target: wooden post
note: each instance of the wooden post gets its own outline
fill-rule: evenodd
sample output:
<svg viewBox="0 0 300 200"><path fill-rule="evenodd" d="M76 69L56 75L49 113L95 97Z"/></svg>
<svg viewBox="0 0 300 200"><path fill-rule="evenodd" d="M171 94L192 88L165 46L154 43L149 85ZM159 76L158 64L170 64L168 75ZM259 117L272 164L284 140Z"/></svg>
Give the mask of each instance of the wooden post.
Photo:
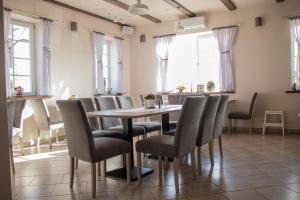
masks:
<svg viewBox="0 0 300 200"><path fill-rule="evenodd" d="M6 77L5 66L4 43L4 36L3 13L3 0L0 0L0 5L1 9L0 14L0 44L1 48L0 55L0 119L1 117L0 124L0 128L1 126L0 133L1 131L0 138L0 155L1 159L0 166L1 170L0 171L0 178L1 176L0 186L1 190L0 195L0 199L3 199L8 200L12 199L11 186L10 168L9 155L8 130L7 116L6 93Z"/></svg>

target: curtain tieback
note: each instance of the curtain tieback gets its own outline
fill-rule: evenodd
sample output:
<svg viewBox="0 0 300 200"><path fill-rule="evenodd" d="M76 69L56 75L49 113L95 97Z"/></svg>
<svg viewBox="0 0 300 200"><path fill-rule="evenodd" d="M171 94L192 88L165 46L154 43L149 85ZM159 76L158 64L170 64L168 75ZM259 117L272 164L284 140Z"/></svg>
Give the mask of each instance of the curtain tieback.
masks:
<svg viewBox="0 0 300 200"><path fill-rule="evenodd" d="M117 64L122 64L122 62L117 62Z"/></svg>
<svg viewBox="0 0 300 200"><path fill-rule="evenodd" d="M167 61L169 59L159 59L162 61Z"/></svg>
<svg viewBox="0 0 300 200"><path fill-rule="evenodd" d="M231 53L229 52L231 51L225 51L221 52L221 54Z"/></svg>
<svg viewBox="0 0 300 200"><path fill-rule="evenodd" d="M50 52L51 52L51 49L46 47L41 48L45 51Z"/></svg>

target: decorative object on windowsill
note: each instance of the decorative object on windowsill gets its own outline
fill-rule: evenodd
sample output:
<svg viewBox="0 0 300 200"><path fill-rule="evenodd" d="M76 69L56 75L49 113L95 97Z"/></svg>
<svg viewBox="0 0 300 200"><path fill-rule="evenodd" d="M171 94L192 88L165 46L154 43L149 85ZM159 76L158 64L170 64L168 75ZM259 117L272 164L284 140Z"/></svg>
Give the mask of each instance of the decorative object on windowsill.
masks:
<svg viewBox="0 0 300 200"><path fill-rule="evenodd" d="M20 86L16 86L18 87L15 87L15 95L18 96L23 96L24 89Z"/></svg>
<svg viewBox="0 0 300 200"><path fill-rule="evenodd" d="M197 93L199 94L203 94L204 92L204 85L203 84L199 84L198 86L197 84Z"/></svg>
<svg viewBox="0 0 300 200"><path fill-rule="evenodd" d="M296 91L296 83L294 83L292 89L292 91Z"/></svg>
<svg viewBox="0 0 300 200"><path fill-rule="evenodd" d="M107 90L107 94L110 95L112 94L112 88L108 88Z"/></svg>
<svg viewBox="0 0 300 200"><path fill-rule="evenodd" d="M176 89L178 90L179 94L184 93L182 92L186 89L184 85L179 85Z"/></svg>
<svg viewBox="0 0 300 200"><path fill-rule="evenodd" d="M208 81L208 82L206 86L207 91L210 92L214 92L215 88L215 83L212 81Z"/></svg>
<svg viewBox="0 0 300 200"><path fill-rule="evenodd" d="M156 104L155 95L151 94L149 94L145 96L144 99L144 108L146 109L155 108L155 102Z"/></svg>
<svg viewBox="0 0 300 200"><path fill-rule="evenodd" d="M68 100L76 100L76 95L71 95Z"/></svg>

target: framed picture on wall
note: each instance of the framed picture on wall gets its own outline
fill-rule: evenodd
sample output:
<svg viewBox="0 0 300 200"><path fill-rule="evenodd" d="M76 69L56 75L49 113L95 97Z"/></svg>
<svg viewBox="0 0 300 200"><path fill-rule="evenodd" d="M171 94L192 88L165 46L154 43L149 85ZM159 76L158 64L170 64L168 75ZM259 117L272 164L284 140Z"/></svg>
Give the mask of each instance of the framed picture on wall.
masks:
<svg viewBox="0 0 300 200"><path fill-rule="evenodd" d="M204 93L204 85L203 84L199 84L198 86L197 84L197 93L201 93L199 94Z"/></svg>

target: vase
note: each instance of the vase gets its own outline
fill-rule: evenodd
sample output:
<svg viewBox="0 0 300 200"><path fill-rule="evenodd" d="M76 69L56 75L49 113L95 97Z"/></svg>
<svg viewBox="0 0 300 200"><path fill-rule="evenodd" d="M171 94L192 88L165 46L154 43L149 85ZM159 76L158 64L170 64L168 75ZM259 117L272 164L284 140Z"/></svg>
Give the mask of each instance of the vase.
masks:
<svg viewBox="0 0 300 200"><path fill-rule="evenodd" d="M155 99L148 99L146 100L145 101L144 108L147 109L151 108L155 108L155 103L156 103Z"/></svg>

